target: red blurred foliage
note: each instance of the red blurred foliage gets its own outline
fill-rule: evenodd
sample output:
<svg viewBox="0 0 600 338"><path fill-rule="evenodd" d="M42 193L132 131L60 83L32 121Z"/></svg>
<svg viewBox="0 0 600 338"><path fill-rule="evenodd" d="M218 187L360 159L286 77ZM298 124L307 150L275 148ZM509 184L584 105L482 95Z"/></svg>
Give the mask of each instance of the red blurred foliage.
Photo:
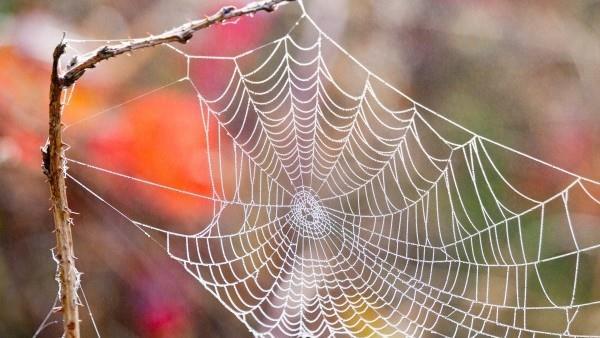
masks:
<svg viewBox="0 0 600 338"><path fill-rule="evenodd" d="M273 23L274 16L260 13L253 17L242 17L229 23L212 26L207 34L203 34L200 38L191 42L190 53L197 55L235 56L259 46L267 40L267 35ZM201 60L194 60L190 66L190 76L198 86L206 97L212 98L220 94L229 80L234 69L231 61L220 62ZM220 7L216 6L204 10L202 14L216 12ZM242 8L246 3L241 1L235 1L230 4Z"/></svg>
<svg viewBox="0 0 600 338"><path fill-rule="evenodd" d="M111 122L111 126L91 139L88 148L91 161L121 173L203 195L211 195L212 189L207 161L213 149L208 149L199 105L195 97L174 91L163 90L124 106L116 121ZM210 205L209 200L183 197L179 194L158 193L155 189L134 191L121 188L120 193L127 197L142 197L144 202L169 216L184 217L198 215L199 208ZM217 133L209 133L211 138L210 147L214 147ZM210 129L215 131L216 126L212 125Z"/></svg>
<svg viewBox="0 0 600 338"><path fill-rule="evenodd" d="M186 309L186 304L179 298L175 295L162 292L156 292L157 289L166 289L152 281L155 279L148 279L142 277L134 279L135 285L133 315L138 331L145 337L153 338L180 337L188 336L187 332L192 328L190 314Z"/></svg>
<svg viewBox="0 0 600 338"><path fill-rule="evenodd" d="M244 52L249 49L257 47L266 40L264 36L269 32L275 16L259 13L252 17L242 17L228 23L211 26L210 30L199 39L192 42L192 52L200 54L231 56ZM215 6L211 8L203 9L199 16L201 17L207 13L213 13L218 11L221 6ZM243 7L248 2L240 1L231 1L230 5L238 7Z"/></svg>

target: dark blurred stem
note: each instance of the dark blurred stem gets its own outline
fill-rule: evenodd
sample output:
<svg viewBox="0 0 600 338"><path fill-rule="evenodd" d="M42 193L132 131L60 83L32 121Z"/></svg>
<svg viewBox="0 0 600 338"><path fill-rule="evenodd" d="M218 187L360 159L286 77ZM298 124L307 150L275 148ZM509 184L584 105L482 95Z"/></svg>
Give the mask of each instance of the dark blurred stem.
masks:
<svg viewBox="0 0 600 338"><path fill-rule="evenodd" d="M63 40L54 50L50 89L49 118L49 135L47 143L42 150L43 156L43 170L48 179L50 187L51 208L54 220L56 240L57 280L59 284L59 295L63 318L64 338L80 338L80 331L77 295L79 284L79 274L75 266L75 260L72 235L71 230L72 222L66 194L65 178L67 169L64 154L65 150L62 140L62 113L63 109L62 96L65 89L71 86L84 74L87 69L93 68L102 61L126 53L172 42L185 43L192 38L195 32L221 22L262 11L271 12L275 10L277 6L295 0L266 0L251 3L241 8L237 8L230 6L224 7L216 13L203 19L189 22L181 26L157 35L104 46L88 54L72 59L65 71L61 75L59 60L65 51L66 45Z"/></svg>
<svg viewBox="0 0 600 338"><path fill-rule="evenodd" d="M59 59L64 52L66 45L62 42L54 49L50 89L49 118L49 139L43 150L44 168L50 187L51 208L55 226L56 246L55 257L57 261L57 280L60 284L59 291L60 302L63 315L63 321L64 337L71 338L80 338L79 315L77 301L77 290L79 282L79 275L76 269L71 227L72 223L67 201L65 180L66 170L62 137L62 125L61 118L63 107L61 100L62 94L65 87L58 73L59 69Z"/></svg>

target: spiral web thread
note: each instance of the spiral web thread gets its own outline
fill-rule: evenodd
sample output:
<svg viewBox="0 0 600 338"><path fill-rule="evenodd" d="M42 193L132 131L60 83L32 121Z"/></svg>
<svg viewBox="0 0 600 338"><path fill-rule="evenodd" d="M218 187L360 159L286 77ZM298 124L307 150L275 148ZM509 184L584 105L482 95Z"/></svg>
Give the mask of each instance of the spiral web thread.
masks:
<svg viewBox="0 0 600 338"><path fill-rule="evenodd" d="M176 82L187 84L197 93L208 151L219 149L208 161L213 195L204 195L134 177L70 158L69 163L157 188L212 201L212 220L197 234L183 234L134 220L69 173L70 178L165 247L166 251L257 336L500 336L504 337L553 336L595 336L577 324L599 308L600 300L585 292L581 272L600 246L600 239L580 230L598 223L598 218L580 216L578 204L587 204L586 212L598 216L600 200L594 193L600 186L599 182L571 173L481 136L419 104L372 73L323 32L303 9L302 17L285 36L234 57L191 56L172 46L168 46L187 60L188 74ZM529 195L506 178L495 155L500 152L510 160L530 162L566 180L557 191L542 197ZM216 98L206 97L189 75L189 64L205 60L229 61L234 67L224 91ZM346 91L331 74L324 49L332 50L361 70L362 92L357 95ZM293 35L300 25L316 33L312 44L301 44ZM248 70L240 65L245 58L261 54L263 60ZM555 264L565 267L559 277L548 268ZM224 217L231 209L239 213L237 221ZM223 157L232 158L233 168L223 168ZM393 99L394 108L384 102L383 96Z"/></svg>

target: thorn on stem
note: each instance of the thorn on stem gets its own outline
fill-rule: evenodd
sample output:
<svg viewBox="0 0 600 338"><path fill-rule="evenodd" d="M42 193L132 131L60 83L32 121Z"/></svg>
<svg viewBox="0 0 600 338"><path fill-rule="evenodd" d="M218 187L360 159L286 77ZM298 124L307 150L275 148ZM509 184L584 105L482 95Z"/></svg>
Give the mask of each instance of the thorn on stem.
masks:
<svg viewBox="0 0 600 338"><path fill-rule="evenodd" d="M179 43L186 44L193 36L193 32L188 30L183 32L179 35L177 36L177 40Z"/></svg>
<svg viewBox="0 0 600 338"><path fill-rule="evenodd" d="M78 62L78 57L76 56L74 56L70 61L68 65L68 68L71 68L75 66Z"/></svg>
<svg viewBox="0 0 600 338"><path fill-rule="evenodd" d="M42 170L44 174L48 177L50 176L50 156L48 150L49 145L49 141L47 141L44 146L41 147L42 159Z"/></svg>
<svg viewBox="0 0 600 338"><path fill-rule="evenodd" d="M226 6L221 9L222 15L225 16L229 14L235 10L237 8L233 6Z"/></svg>
<svg viewBox="0 0 600 338"><path fill-rule="evenodd" d="M103 46L97 53L97 55L103 57L111 57L113 53L112 52L109 46Z"/></svg>

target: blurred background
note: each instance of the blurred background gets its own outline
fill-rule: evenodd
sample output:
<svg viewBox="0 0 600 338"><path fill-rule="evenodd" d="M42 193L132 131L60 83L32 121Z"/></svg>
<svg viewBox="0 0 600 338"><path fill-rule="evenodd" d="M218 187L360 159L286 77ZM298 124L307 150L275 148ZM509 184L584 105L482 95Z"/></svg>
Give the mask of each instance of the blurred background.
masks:
<svg viewBox="0 0 600 338"><path fill-rule="evenodd" d="M600 1L422 1L306 0L307 11L324 30L371 70L418 101L474 131L583 176L600 179L600 24ZM213 12L225 5L244 5L241 0L195 1L139 0L127 1L103 0L59 1L5 0L0 2L0 296L0 337L30 337L46 316L56 296L55 265L50 252L54 245L53 225L49 213L48 189L40 168L40 147L46 139L48 93L51 53L65 31L70 39L100 40L147 36ZM70 206L75 212L74 240L77 264L95 321L105 337L237 337L248 333L245 327L157 246L127 222L72 184L69 190ZM123 108L118 116L68 130L68 142L80 158L109 157L124 173L150 175L166 183L193 187L196 192L206 188L206 178L189 167L194 159L181 160L199 146L185 137L169 138L160 146L159 156L150 151L152 136L194 133L187 113L172 115L167 124L160 114L137 115L126 112L158 107L192 113L196 102L194 94L174 86L162 90L150 99ZM106 63L88 72L78 85L65 116L66 123L79 120L178 79L185 73L185 65L164 47ZM185 49L191 53L232 55L283 35L299 16L293 3L272 14L260 14L237 23L199 32ZM118 201L134 203L157 223L176 223L191 227L205 219L201 206L179 198L143 193L111 192L105 177L87 173L85 182L111 195ZM591 285L600 284L600 266L595 261L590 266ZM86 308L82 309L84 337L94 336ZM39 336L58 337L61 324L50 324ZM70 52L87 51L99 44L73 43ZM597 312L588 325L596 325L600 316ZM135 151L120 154L124 146ZM212 76L199 70L198 76ZM600 225L597 217L589 222ZM547 184L542 178L534 184Z"/></svg>

